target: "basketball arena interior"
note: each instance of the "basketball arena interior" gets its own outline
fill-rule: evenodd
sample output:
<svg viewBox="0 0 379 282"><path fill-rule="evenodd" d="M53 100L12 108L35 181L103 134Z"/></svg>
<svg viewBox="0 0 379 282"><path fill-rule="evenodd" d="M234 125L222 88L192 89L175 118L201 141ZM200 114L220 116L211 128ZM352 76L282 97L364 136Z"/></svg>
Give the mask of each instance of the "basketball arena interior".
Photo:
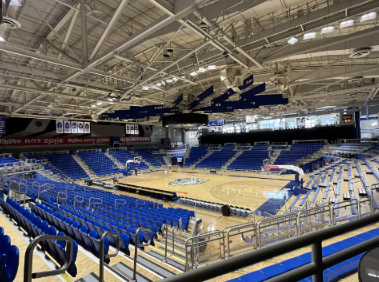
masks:
<svg viewBox="0 0 379 282"><path fill-rule="evenodd" d="M379 0L0 0L0 282L153 282L224 282L296 282L372 282L379 281L379 53Z"/></svg>

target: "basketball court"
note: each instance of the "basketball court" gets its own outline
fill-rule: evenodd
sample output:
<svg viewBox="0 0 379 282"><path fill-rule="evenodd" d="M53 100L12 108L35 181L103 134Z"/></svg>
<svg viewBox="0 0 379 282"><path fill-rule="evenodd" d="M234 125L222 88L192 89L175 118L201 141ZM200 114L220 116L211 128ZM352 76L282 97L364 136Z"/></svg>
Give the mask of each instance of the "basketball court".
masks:
<svg viewBox="0 0 379 282"><path fill-rule="evenodd" d="M291 182L295 180L295 175L291 174L287 175L271 174L270 175L257 173L247 172L221 171L216 174L210 174L208 170L193 170L174 167L171 173L167 172L167 178L165 178L165 171L163 170L141 174L136 177L130 176L118 179L120 183L139 185L146 187L176 192L178 197L186 197L199 200L243 207L253 210L257 209L270 200L277 205L284 204L292 197L287 191L290 190ZM107 179L105 183L112 183L112 179ZM307 177L304 181L308 181Z"/></svg>

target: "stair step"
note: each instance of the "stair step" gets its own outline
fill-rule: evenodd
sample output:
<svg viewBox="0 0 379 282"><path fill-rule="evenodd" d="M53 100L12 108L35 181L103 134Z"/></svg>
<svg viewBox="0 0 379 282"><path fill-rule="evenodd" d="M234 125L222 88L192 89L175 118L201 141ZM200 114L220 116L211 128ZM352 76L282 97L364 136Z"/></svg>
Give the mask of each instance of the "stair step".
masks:
<svg viewBox="0 0 379 282"><path fill-rule="evenodd" d="M169 258L167 258L167 264L174 266L176 268L182 270L180 271L185 271L185 269L184 264L182 264ZM152 250L147 253L147 254L151 255L151 256L156 258L162 261L164 260L164 255L161 254Z"/></svg>
<svg viewBox="0 0 379 282"><path fill-rule="evenodd" d="M170 277L176 275L176 274L166 269L142 256L138 256L137 258L137 262L142 265L146 268L164 277L165 278Z"/></svg>
<svg viewBox="0 0 379 282"><path fill-rule="evenodd" d="M183 254L184 256L185 254L185 249L176 245L175 246L175 252L178 251L178 252ZM159 245L158 247L162 249L162 247L164 251L165 249L165 241L164 243L157 241L154 242L158 245ZM169 243L167 243L168 250L172 250L172 243L167 242Z"/></svg>
<svg viewBox="0 0 379 282"><path fill-rule="evenodd" d="M124 280L132 280L133 276L133 269L127 265L122 262L120 262L110 267L106 265L107 268L114 271L117 274L121 276L127 278ZM152 280L137 272L136 274L136 278L138 282L151 282Z"/></svg>

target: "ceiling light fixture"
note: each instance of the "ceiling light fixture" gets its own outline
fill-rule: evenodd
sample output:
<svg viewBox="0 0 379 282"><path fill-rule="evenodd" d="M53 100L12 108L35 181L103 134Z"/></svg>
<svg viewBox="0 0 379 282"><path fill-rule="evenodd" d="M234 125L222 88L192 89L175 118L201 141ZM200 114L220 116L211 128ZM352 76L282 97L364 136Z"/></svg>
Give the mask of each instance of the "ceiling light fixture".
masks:
<svg viewBox="0 0 379 282"><path fill-rule="evenodd" d="M174 83L175 82L178 80L175 76L173 79Z"/></svg>
<svg viewBox="0 0 379 282"><path fill-rule="evenodd" d="M113 101L113 99L112 98L108 98L109 101Z"/></svg>
<svg viewBox="0 0 379 282"><path fill-rule="evenodd" d="M5 40L1 35L0 38L0 42L5 42Z"/></svg>
<svg viewBox="0 0 379 282"><path fill-rule="evenodd" d="M102 105L104 103L100 102L97 102L97 105Z"/></svg>
<svg viewBox="0 0 379 282"><path fill-rule="evenodd" d="M305 34L304 35L304 40L311 39L315 38L316 36L316 32L310 32Z"/></svg>
<svg viewBox="0 0 379 282"><path fill-rule="evenodd" d="M288 43L292 45L293 45L298 42L298 39L294 37L292 37L286 42Z"/></svg>
<svg viewBox="0 0 379 282"><path fill-rule="evenodd" d="M201 67L199 68L199 72L203 73L207 70L205 68Z"/></svg>
<svg viewBox="0 0 379 282"><path fill-rule="evenodd" d="M171 79L167 79L166 82L168 83L172 83L174 81Z"/></svg>
<svg viewBox="0 0 379 282"><path fill-rule="evenodd" d="M92 108L93 106L93 108L97 106L95 105L91 105Z"/></svg>
<svg viewBox="0 0 379 282"><path fill-rule="evenodd" d="M148 90L150 88L147 86L143 86L143 90Z"/></svg>
<svg viewBox="0 0 379 282"><path fill-rule="evenodd" d="M167 84L163 81L160 82L164 85Z"/></svg>
<svg viewBox="0 0 379 282"><path fill-rule="evenodd" d="M155 84L159 87L163 85L160 83Z"/></svg>
<svg viewBox="0 0 379 282"><path fill-rule="evenodd" d="M348 20L346 20L340 23L340 28L344 28L349 27L354 25L354 20L352 19Z"/></svg>
<svg viewBox="0 0 379 282"><path fill-rule="evenodd" d="M215 65L209 65L208 68L209 70L213 70L217 68Z"/></svg>
<svg viewBox="0 0 379 282"><path fill-rule="evenodd" d="M194 76L198 75L197 74L197 72L193 72L189 75Z"/></svg>
<svg viewBox="0 0 379 282"><path fill-rule="evenodd" d="M373 11L373 12L368 13L363 15L362 16L360 20L362 22L364 22L370 20L376 19L377 15L377 13Z"/></svg>
<svg viewBox="0 0 379 282"><path fill-rule="evenodd" d="M322 28L321 33L321 34L332 33L334 30L334 26L330 26Z"/></svg>

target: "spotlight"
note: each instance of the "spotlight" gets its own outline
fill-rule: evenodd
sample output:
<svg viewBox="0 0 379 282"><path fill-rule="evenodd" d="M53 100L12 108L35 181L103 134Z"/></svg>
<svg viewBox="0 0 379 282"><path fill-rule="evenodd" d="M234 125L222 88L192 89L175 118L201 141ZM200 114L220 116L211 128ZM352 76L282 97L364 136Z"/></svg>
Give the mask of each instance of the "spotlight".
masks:
<svg viewBox="0 0 379 282"><path fill-rule="evenodd" d="M371 12L363 15L362 16L360 20L362 22L375 19L377 17L377 13L375 12Z"/></svg>
<svg viewBox="0 0 379 282"><path fill-rule="evenodd" d="M288 43L292 45L293 45L298 42L298 39L294 37L292 37L286 42Z"/></svg>
<svg viewBox="0 0 379 282"><path fill-rule="evenodd" d="M304 34L304 40L311 39L315 38L316 36L316 32L312 32Z"/></svg>
<svg viewBox="0 0 379 282"><path fill-rule="evenodd" d="M207 70L205 68L201 67L199 68L199 72L203 73Z"/></svg>
<svg viewBox="0 0 379 282"><path fill-rule="evenodd" d="M354 20L352 19L348 20L347 20L340 23L340 28L344 28L348 27L353 26L354 22Z"/></svg>
<svg viewBox="0 0 379 282"><path fill-rule="evenodd" d="M196 76L197 74L197 72L193 72L192 71L191 76Z"/></svg>

